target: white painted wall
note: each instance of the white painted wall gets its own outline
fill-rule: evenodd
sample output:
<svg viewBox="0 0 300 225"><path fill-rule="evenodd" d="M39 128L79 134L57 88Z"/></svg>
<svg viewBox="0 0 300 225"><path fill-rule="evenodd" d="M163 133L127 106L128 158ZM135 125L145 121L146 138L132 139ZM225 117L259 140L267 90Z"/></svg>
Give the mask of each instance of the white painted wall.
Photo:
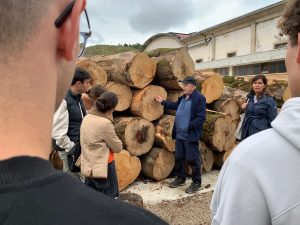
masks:
<svg viewBox="0 0 300 225"><path fill-rule="evenodd" d="M202 59L204 63L212 60L212 46L210 42L210 44L197 47L189 47L188 51L194 62L195 64L197 59Z"/></svg>
<svg viewBox="0 0 300 225"><path fill-rule="evenodd" d="M256 52L260 52L272 50L274 49L274 44L279 42L286 41L286 37L281 37L279 34L279 30L277 29L277 25L280 18L278 17L276 18L259 23L256 26Z"/></svg>
<svg viewBox="0 0 300 225"><path fill-rule="evenodd" d="M159 37L150 42L144 51L149 51L154 50L160 48L179 48L184 46L179 42L179 41L174 38L164 36L166 37Z"/></svg>
<svg viewBox="0 0 300 225"><path fill-rule="evenodd" d="M227 53L232 52L236 52L236 55L239 56L249 54L251 53L251 26L222 35L216 37L216 51L215 60L227 58Z"/></svg>

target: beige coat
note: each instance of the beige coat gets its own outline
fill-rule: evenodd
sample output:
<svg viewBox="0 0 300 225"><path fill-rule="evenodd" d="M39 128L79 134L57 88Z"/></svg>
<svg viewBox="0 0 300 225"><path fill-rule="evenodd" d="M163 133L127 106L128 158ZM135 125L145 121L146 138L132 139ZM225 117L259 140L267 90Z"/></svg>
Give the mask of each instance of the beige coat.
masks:
<svg viewBox="0 0 300 225"><path fill-rule="evenodd" d="M87 116L83 119L80 132L81 153L80 162L81 172L85 177L100 178L107 178L107 168L110 149L111 150L116 153L120 152L122 149L122 143L116 134L112 121L112 115L108 116L107 115L97 111L95 108L92 108Z"/></svg>

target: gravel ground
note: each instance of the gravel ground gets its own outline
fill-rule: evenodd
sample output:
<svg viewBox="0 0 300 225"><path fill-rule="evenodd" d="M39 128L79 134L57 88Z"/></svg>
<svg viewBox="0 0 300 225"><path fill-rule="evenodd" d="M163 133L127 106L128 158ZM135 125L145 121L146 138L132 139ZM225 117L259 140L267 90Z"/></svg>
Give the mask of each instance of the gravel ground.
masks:
<svg viewBox="0 0 300 225"><path fill-rule="evenodd" d="M171 225L207 225L211 224L210 211L209 207L211 202L212 192L208 192L206 193L196 194L196 195L176 200L168 201L164 201L160 203L153 205L146 205L145 208L157 215L166 221Z"/></svg>

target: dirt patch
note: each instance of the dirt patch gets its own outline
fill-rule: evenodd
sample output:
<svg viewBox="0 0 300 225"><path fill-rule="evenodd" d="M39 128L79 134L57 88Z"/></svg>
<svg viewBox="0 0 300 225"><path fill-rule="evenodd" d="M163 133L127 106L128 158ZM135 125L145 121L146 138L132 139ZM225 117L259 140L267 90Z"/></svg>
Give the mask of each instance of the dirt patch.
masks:
<svg viewBox="0 0 300 225"><path fill-rule="evenodd" d="M211 215L209 207L210 205L212 195L212 191L205 193L197 194L193 196L171 201L164 201L158 204L154 205L146 205L145 208L160 217L166 221L171 225L206 225L211 224Z"/></svg>

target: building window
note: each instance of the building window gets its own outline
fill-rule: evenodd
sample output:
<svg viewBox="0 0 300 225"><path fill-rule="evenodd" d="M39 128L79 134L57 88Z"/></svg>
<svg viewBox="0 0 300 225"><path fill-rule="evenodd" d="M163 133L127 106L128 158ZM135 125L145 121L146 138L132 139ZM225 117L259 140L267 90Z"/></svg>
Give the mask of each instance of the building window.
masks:
<svg viewBox="0 0 300 225"><path fill-rule="evenodd" d="M234 67L234 76L253 75L262 74L278 73L282 73L286 72L285 62L283 61L278 61L274 62L271 62L259 64L257 64L238 66Z"/></svg>
<svg viewBox="0 0 300 225"><path fill-rule="evenodd" d="M269 73L269 63L263 63L265 64L261 64L261 73L265 74Z"/></svg>
<svg viewBox="0 0 300 225"><path fill-rule="evenodd" d="M278 73L282 73L286 72L286 70L285 61L282 61L278 62L277 66L278 64L277 71Z"/></svg>
<svg viewBox="0 0 300 225"><path fill-rule="evenodd" d="M235 57L236 56L236 52L229 52L231 53L227 53L227 58Z"/></svg>
<svg viewBox="0 0 300 225"><path fill-rule="evenodd" d="M196 63L202 63L203 61L203 59L196 59Z"/></svg>
<svg viewBox="0 0 300 225"><path fill-rule="evenodd" d="M215 73L216 72L223 76L228 76L229 74L229 67L224 67L226 68L221 68L215 69Z"/></svg>
<svg viewBox="0 0 300 225"><path fill-rule="evenodd" d="M261 65L259 64L255 64L257 65L253 65L253 73L254 75L262 73L261 72Z"/></svg>
<svg viewBox="0 0 300 225"><path fill-rule="evenodd" d="M287 48L287 44L285 41L284 43L280 43L274 44L274 49L286 49Z"/></svg>

